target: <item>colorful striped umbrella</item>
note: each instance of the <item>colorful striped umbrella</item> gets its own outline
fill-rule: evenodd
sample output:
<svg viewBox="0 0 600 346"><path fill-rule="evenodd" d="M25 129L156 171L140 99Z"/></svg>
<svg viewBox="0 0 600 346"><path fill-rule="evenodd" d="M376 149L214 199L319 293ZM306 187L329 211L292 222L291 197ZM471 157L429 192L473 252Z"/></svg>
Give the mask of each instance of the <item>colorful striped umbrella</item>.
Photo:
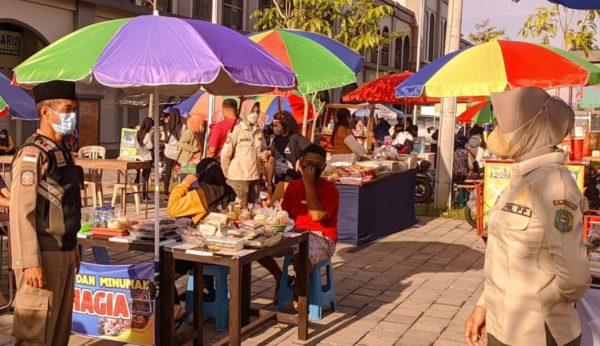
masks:
<svg viewBox="0 0 600 346"><path fill-rule="evenodd" d="M256 98L260 105L261 112L265 113L267 115L266 124L270 124L273 120L274 115L280 110L291 112L298 123L303 123L304 107L304 101L302 97L295 93L293 93L287 96L261 96ZM309 104L308 121L312 120L314 117L314 110L313 106Z"/></svg>
<svg viewBox="0 0 600 346"><path fill-rule="evenodd" d="M298 89L303 95L339 87L356 82L356 74L362 70L363 62L362 56L340 43L323 35L303 31L274 29L272 30L250 35L250 39L257 43L265 49L286 66L290 67L297 74Z"/></svg>
<svg viewBox="0 0 600 346"><path fill-rule="evenodd" d="M528 86L535 86L543 88L549 88L595 84L600 83L600 68L570 53L555 48L524 42L496 40L490 42L451 53L440 58L427 65L395 88L396 97L420 97L424 95L431 97L488 96L493 92L500 92L507 89Z"/></svg>
<svg viewBox="0 0 600 346"><path fill-rule="evenodd" d="M467 123L475 123L480 124L493 123L493 119L494 119L490 101L485 101L483 102L477 103L472 106L458 116L456 120L460 122Z"/></svg>
<svg viewBox="0 0 600 346"><path fill-rule="evenodd" d="M0 73L0 116L6 116L10 115L18 119L27 120L37 120L38 116L35 102L29 94L20 88L12 85L10 79Z"/></svg>
<svg viewBox="0 0 600 346"><path fill-rule="evenodd" d="M165 108L165 111L169 111L173 108L178 108L182 116L186 118L192 114L199 114L203 119L207 120L209 117L209 93L203 90L201 90L180 102L182 103ZM223 120L222 107L222 103L224 99L234 99L240 107L240 98L235 96L215 96L214 107L214 111L212 119L213 123Z"/></svg>
<svg viewBox="0 0 600 346"><path fill-rule="evenodd" d="M295 84L295 74L253 42L234 30L204 21L181 18L154 16L138 16L138 17L106 21L90 25L72 33L46 47L15 68L14 81L19 84L35 84L52 80L87 81L95 80L105 86L119 88L146 88L150 91L159 86L159 94L193 94L201 85L214 95L251 95L269 92L276 88L293 88Z"/></svg>
<svg viewBox="0 0 600 346"><path fill-rule="evenodd" d="M4 117L8 115L9 111L9 109L8 105L4 99L0 96L0 117Z"/></svg>
<svg viewBox="0 0 600 346"><path fill-rule="evenodd" d="M596 0L550 0L550 3L551 2L562 5L569 8L585 10L590 9L596 9L600 10L600 1Z"/></svg>

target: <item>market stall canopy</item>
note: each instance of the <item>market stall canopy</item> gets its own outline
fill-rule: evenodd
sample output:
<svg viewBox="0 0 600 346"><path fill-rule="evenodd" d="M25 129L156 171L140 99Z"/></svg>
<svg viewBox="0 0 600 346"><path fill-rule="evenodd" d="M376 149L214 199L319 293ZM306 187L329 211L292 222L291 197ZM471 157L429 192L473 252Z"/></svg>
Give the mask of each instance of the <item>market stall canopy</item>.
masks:
<svg viewBox="0 0 600 346"><path fill-rule="evenodd" d="M573 54L551 47L526 42L496 40L451 53L430 63L396 87L396 97L420 97L424 95L435 97L488 96L493 92L500 92L509 89L527 86L537 86L545 89L550 88L596 84L600 83L600 68Z"/></svg>
<svg viewBox="0 0 600 346"><path fill-rule="evenodd" d="M465 123L473 123L480 124L493 123L493 113L491 107L491 103L489 100L475 104L462 113L457 117L457 121Z"/></svg>
<svg viewBox="0 0 600 346"><path fill-rule="evenodd" d="M590 86L582 88L576 92L576 100L580 108L585 109L591 109L600 108L600 84L595 86Z"/></svg>
<svg viewBox="0 0 600 346"><path fill-rule="evenodd" d="M596 0L548 0L551 2L562 5L569 8L585 10L589 9L592 10L600 10L600 1Z"/></svg>
<svg viewBox="0 0 600 346"><path fill-rule="evenodd" d="M404 71L400 73L389 74L366 83L343 96L343 102L372 103L397 104L432 104L440 102L440 98L423 95L419 97L411 97L397 98L395 94L395 88L404 81L415 74L409 71ZM457 102L464 102L483 101L482 97L461 97Z"/></svg>
<svg viewBox="0 0 600 346"><path fill-rule="evenodd" d="M275 29L250 35L250 39L257 43L265 49L279 61L290 68L296 73L298 82L298 89L303 95L339 87L356 82L356 74L362 70L363 64L363 57L355 51L332 39L319 34L304 31Z"/></svg>
<svg viewBox="0 0 600 346"><path fill-rule="evenodd" d="M38 118L35 101L33 99L29 94L20 88L12 85L10 79L0 73L0 116L6 116L10 115L18 119L27 120L37 120Z"/></svg>
<svg viewBox="0 0 600 346"><path fill-rule="evenodd" d="M212 94L251 95L269 92L275 89L290 89L295 87L295 74L256 44L238 32L220 25L198 20L157 16L141 16L96 23L76 31L49 45L15 68L13 80L16 85L33 85L52 80L60 80L90 82L95 81L105 86L116 88L133 89L138 93L153 91L157 86L161 95L191 95L202 86Z"/></svg>

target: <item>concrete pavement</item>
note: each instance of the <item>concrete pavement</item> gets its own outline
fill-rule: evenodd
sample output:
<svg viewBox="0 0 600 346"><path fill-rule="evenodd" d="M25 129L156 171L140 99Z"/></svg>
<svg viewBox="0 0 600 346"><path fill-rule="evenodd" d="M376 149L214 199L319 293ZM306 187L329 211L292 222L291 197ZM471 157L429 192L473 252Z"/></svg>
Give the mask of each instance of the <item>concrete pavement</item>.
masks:
<svg viewBox="0 0 600 346"><path fill-rule="evenodd" d="M296 328L274 322L256 330L244 337L244 345L295 345L300 344L317 345L408 345L412 346L427 345L445 346L464 345L463 326L482 289L484 244L471 228L464 222L442 218L430 219L421 219L417 226L362 246L357 247L339 244L333 259L338 311L334 313L326 313L322 320L310 324L310 341L298 342ZM253 305L259 307L269 305L273 296L274 279L260 266L254 266L252 287ZM13 344L10 335L12 315L5 311L0 317L0 345ZM111 252L111 259L115 262L131 263L151 259L147 254ZM73 335L70 345L114 345L114 342L100 341ZM209 342L219 339L224 334L216 334L213 321L209 319L205 325L205 336ZM183 326L176 334L175 345L185 344L177 340L191 332L189 326ZM180 291L184 290L186 277L177 281ZM89 249L86 254L86 260L93 261ZM6 293L6 275L1 282Z"/></svg>

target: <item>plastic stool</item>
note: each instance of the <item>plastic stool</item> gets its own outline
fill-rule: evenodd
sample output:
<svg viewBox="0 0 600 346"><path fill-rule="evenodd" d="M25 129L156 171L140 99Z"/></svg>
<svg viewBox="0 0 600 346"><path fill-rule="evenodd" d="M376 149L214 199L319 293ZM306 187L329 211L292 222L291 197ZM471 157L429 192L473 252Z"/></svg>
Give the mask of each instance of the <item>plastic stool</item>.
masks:
<svg viewBox="0 0 600 346"><path fill-rule="evenodd" d="M332 312L336 312L336 299L332 265L330 259L326 259L315 265L312 272L309 276L308 301L309 301L309 320L314 321L322 319L322 310L323 306L329 306ZM283 269L277 305L277 310L282 312L284 304L292 302L293 298L293 290L288 283L288 268L291 264L291 256L287 255L284 259ZM327 281L325 285L321 285L321 269L325 267Z"/></svg>
<svg viewBox="0 0 600 346"><path fill-rule="evenodd" d="M215 298L213 302L203 302L203 312L204 316L214 317L216 322L216 331L221 332L228 330L229 306L228 283L229 268L227 267L214 265L203 265L203 274L206 275L213 276L215 285ZM188 282L186 296L186 309L189 313L193 313L193 292L194 288L193 279L193 275L190 271ZM192 322L188 318L188 323Z"/></svg>

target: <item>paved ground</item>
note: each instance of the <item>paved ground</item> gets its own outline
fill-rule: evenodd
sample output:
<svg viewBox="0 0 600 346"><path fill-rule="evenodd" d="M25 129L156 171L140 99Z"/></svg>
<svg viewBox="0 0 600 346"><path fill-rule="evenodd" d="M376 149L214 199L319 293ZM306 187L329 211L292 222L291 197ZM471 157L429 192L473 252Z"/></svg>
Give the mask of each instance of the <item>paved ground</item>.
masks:
<svg viewBox="0 0 600 346"><path fill-rule="evenodd" d="M340 244L333 259L338 311L334 313L327 313L321 321L311 323L308 343L298 342L296 328L274 322L245 336L244 345L286 345L290 344L355 345L408 345L412 346L427 345L445 346L464 345L463 332L464 322L478 298L482 289L484 244L466 223L442 218L432 219L421 219L419 225L363 246L357 247ZM263 307L269 305L273 296L273 279L262 268L254 266L252 283L253 305ZM12 320L10 312L4 312L0 317L0 345L13 344L10 335ZM126 263L149 259L148 255L139 253L111 252L111 260ZM96 341L79 336L72 336L70 345L113 345L115 342ZM224 336L215 334L214 321L208 320L205 326L205 334L209 342ZM184 325L175 336L179 339L190 333L190 328ZM2 292L7 292L5 275L2 279ZM186 277L177 282L182 291ZM89 249L86 254L87 260L92 261ZM5 274L6 260L4 255L3 270ZM176 340L176 345L185 344Z"/></svg>

